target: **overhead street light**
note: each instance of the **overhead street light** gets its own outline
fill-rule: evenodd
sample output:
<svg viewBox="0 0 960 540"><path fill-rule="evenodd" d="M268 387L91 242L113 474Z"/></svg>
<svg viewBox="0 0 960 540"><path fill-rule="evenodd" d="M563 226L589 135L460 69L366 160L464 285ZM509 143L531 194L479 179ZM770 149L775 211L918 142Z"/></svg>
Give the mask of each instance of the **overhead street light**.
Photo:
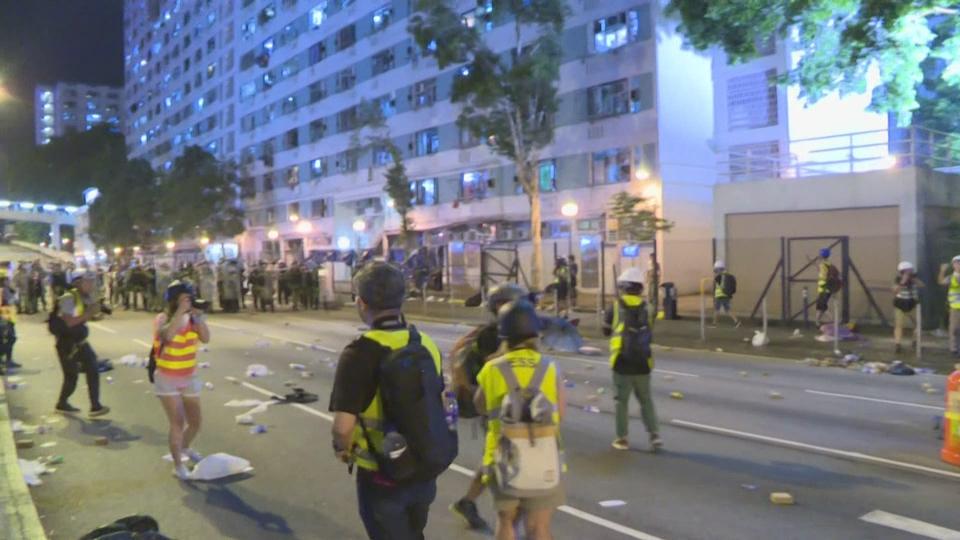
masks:
<svg viewBox="0 0 960 540"><path fill-rule="evenodd" d="M268 231L267 236L270 240L277 240L279 236L279 232L275 229L271 229L273 230Z"/></svg>

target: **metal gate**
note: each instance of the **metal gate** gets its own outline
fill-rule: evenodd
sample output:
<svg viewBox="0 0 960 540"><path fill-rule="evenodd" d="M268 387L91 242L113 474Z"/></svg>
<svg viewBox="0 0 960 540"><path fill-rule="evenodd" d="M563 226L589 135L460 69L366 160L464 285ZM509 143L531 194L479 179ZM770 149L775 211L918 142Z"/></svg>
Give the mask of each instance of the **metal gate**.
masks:
<svg viewBox="0 0 960 540"><path fill-rule="evenodd" d="M515 244L506 246L487 245L482 247L480 260L481 292L484 301L486 296L488 289L498 284L508 282L520 283L529 288L529 284L520 264L518 250L518 246Z"/></svg>

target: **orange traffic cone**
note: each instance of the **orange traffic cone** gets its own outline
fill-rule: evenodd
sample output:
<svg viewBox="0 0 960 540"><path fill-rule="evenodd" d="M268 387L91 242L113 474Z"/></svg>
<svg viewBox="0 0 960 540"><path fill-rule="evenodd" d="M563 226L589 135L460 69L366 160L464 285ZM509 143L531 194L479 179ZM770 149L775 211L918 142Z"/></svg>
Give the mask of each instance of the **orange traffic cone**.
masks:
<svg viewBox="0 0 960 540"><path fill-rule="evenodd" d="M946 393L946 407L943 424L944 431L943 436L944 443L941 453L941 460L960 467L960 364L956 364L956 370L948 377Z"/></svg>

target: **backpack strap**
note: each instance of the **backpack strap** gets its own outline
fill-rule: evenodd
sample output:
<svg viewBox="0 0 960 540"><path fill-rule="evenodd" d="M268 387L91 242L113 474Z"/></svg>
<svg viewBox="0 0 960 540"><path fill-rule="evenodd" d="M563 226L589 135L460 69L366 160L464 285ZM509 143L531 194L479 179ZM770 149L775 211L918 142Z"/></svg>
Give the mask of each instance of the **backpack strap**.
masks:
<svg viewBox="0 0 960 540"><path fill-rule="evenodd" d="M421 336L415 325L409 325L408 329L409 331L409 336L408 345L415 344L419 345L421 342Z"/></svg>
<svg viewBox="0 0 960 540"><path fill-rule="evenodd" d="M539 388L541 385L549 369L553 363L553 361L542 356L526 388Z"/></svg>
<svg viewBox="0 0 960 540"><path fill-rule="evenodd" d="M498 369L505 380L512 398L511 403L512 408L511 415L515 418L522 418L523 412L523 401L519 395L521 390L535 388L539 388L553 362L552 360L541 357L528 384L524 387L521 387L514 371L509 362L502 362L496 365Z"/></svg>

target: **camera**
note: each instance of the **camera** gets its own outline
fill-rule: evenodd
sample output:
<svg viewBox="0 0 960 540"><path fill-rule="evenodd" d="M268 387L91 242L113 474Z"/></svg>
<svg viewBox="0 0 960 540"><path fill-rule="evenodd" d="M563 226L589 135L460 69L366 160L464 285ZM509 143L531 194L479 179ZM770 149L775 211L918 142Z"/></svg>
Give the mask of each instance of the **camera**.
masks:
<svg viewBox="0 0 960 540"><path fill-rule="evenodd" d="M206 300L199 298L195 297L191 297L191 306L195 309L206 312L210 310L210 303Z"/></svg>

